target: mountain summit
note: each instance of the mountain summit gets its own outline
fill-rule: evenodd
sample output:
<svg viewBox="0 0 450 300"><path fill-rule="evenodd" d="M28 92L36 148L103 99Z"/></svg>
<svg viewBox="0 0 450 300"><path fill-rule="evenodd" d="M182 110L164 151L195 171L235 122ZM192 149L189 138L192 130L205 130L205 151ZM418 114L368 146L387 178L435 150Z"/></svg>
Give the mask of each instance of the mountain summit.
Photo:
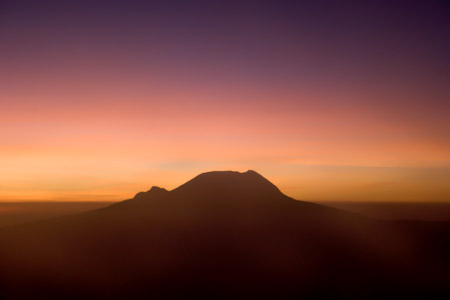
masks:
<svg viewBox="0 0 450 300"><path fill-rule="evenodd" d="M113 208L140 208L138 209L152 208L156 203L164 200L169 201L166 205L171 205L175 204L179 206L191 205L193 207L197 207L200 205L213 206L229 206L264 205L264 202L278 201L282 201L290 198L283 194L275 185L258 173L251 170L245 172L227 171L215 171L203 173L197 176L180 186L171 191L158 187L152 187L148 192L140 192L132 199L128 200L112 205Z"/></svg>
<svg viewBox="0 0 450 300"><path fill-rule="evenodd" d="M253 196L257 195L266 197L273 196L282 196L282 194L278 188L268 180L256 172L249 169L248 171L243 173L232 171L217 171L202 173L173 191L175 193L197 193L204 196L217 196L221 197L229 195L240 195Z"/></svg>
<svg viewBox="0 0 450 300"><path fill-rule="evenodd" d="M134 197L103 209L0 230L0 297L13 294L13 299L87 298L148 298L167 299L190 298L272 298L295 299L302 297L321 298L385 298L395 293L448 290L450 262L450 223L421 223L381 222L343 211L312 203L295 200L285 195L272 183L254 171L242 172L222 171L203 173L170 192L157 186Z"/></svg>

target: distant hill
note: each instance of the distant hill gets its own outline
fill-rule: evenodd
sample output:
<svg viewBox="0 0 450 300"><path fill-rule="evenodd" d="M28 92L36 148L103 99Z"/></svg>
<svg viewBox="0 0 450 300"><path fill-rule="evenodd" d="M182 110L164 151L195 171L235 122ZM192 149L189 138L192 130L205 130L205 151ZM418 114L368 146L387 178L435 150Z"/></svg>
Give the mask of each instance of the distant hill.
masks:
<svg viewBox="0 0 450 300"><path fill-rule="evenodd" d="M128 298L153 297L158 299L207 296L213 298L295 298L301 296L315 298L323 296L354 298L388 297L393 295L412 296L424 295L428 297L449 292L450 276L450 222L391 222L374 220L352 213L316 204L295 200L283 194L276 186L254 171L240 172L225 171L204 173L171 191L153 186L148 192L138 193L134 198L92 211L8 228L0 229L0 297L8 299L45 297L62 299L79 298L124 297Z"/></svg>

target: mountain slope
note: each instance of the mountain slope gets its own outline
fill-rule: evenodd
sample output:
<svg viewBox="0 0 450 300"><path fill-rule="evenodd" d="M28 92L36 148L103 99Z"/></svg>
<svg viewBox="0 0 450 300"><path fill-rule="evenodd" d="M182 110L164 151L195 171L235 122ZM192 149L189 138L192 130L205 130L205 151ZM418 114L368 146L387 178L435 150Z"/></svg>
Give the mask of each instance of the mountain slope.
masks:
<svg viewBox="0 0 450 300"><path fill-rule="evenodd" d="M448 275L449 225L445 223L418 223L380 222L328 207L289 198L265 178L253 171L242 173L228 171L203 173L172 191L155 187L130 199L99 210L16 227L0 231L0 290L6 298L33 296L105 296L120 295L129 297L146 295L161 298L188 296L240 297L269 295L290 297L324 295L366 297L374 294L432 292L443 292L450 281Z"/></svg>

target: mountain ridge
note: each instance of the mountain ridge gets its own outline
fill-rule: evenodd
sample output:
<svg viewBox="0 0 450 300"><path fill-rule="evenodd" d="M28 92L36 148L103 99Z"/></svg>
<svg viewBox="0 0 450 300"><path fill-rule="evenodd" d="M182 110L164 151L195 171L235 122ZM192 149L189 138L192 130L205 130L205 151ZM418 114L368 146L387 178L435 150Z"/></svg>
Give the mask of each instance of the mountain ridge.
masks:
<svg viewBox="0 0 450 300"><path fill-rule="evenodd" d="M225 202L241 201L243 203L252 200L256 206L258 201L284 199L292 199L284 194L270 181L255 171L249 170L245 172L229 171L214 171L201 173L183 184L171 190L167 190L160 187L154 186L146 192L139 192L132 198L112 205L109 207L123 207L126 205L145 205L147 201L155 201L163 199L170 199L175 201L186 198L189 198L192 203L202 201L206 204L219 204Z"/></svg>
<svg viewBox="0 0 450 300"><path fill-rule="evenodd" d="M13 295L12 299L23 298L63 298L68 295L74 298L83 298L88 293L97 297L137 297L176 298L194 296L238 298L244 295L296 298L300 296L315 297L323 296L365 298L376 293L381 297L391 295L393 291L402 295L424 291L449 293L450 277L450 225L437 223L406 223L377 221L351 213L308 202L295 200L285 195L267 179L255 172L216 171L203 173L170 191L155 187L132 198L98 210L0 230L0 294Z"/></svg>

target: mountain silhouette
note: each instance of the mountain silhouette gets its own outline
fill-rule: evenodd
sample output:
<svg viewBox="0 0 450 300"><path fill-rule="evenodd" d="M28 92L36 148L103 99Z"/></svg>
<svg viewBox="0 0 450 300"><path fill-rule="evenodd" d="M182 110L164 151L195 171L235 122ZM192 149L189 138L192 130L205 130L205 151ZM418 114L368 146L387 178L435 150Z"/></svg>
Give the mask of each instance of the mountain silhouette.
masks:
<svg viewBox="0 0 450 300"><path fill-rule="evenodd" d="M170 206L176 205L183 206L188 210L197 209L200 207L206 208L229 209L234 208L256 210L267 205L279 206L288 203L293 205L292 199L285 195L273 184L255 171L250 170L243 173L231 171L219 171L203 173L175 189L170 192L162 188L154 186L147 192L140 192L132 199L115 204L105 209L115 209L119 208L124 209L130 208L151 209L153 205L159 205L158 201L169 200L166 204ZM302 203L304 205L316 205L311 203L297 201L296 204Z"/></svg>
<svg viewBox="0 0 450 300"><path fill-rule="evenodd" d="M285 195L267 179L253 171L243 172L222 171L203 173L171 191L158 187L139 193L135 197L98 210L7 228L0 230L0 296L7 299L44 297L48 298L151 297L158 298L203 297L226 298L251 298L272 297L295 298L302 296L315 298L324 296L365 298L398 295L404 296L424 294L428 297L449 292L450 274L450 222L389 222L370 219L359 215L309 202L295 200Z"/></svg>

